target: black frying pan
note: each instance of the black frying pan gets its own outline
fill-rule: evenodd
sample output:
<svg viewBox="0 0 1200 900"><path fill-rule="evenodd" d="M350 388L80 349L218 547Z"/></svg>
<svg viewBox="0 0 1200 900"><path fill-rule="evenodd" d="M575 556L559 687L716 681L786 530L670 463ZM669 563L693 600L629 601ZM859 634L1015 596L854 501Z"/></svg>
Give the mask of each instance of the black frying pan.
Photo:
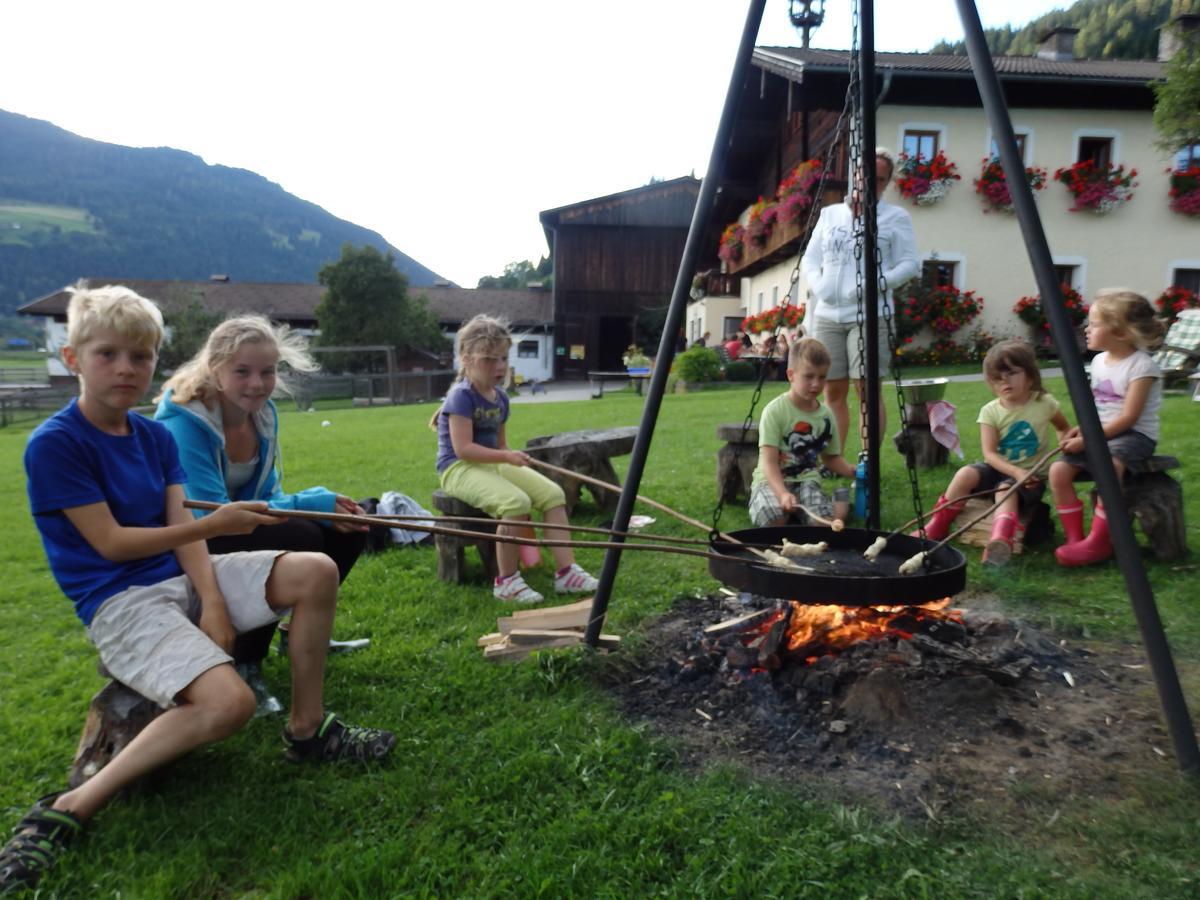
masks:
<svg viewBox="0 0 1200 900"><path fill-rule="evenodd" d="M948 545L937 550L923 569L912 575L899 575L899 565L932 543L905 535L892 536L882 554L872 563L863 558L862 552L878 538L889 532L848 528L840 532L817 526L782 526L740 530L728 536L750 545L780 545L785 538L794 543L828 542L829 550L819 556L795 558L795 562L816 571L782 569L764 562L748 565L745 560L755 555L747 548L721 539L711 542L711 550L723 559L709 559L709 573L729 587L760 595L811 604L835 604L849 606L886 605L912 605L938 600L964 590L966 579L966 562L963 554Z"/></svg>

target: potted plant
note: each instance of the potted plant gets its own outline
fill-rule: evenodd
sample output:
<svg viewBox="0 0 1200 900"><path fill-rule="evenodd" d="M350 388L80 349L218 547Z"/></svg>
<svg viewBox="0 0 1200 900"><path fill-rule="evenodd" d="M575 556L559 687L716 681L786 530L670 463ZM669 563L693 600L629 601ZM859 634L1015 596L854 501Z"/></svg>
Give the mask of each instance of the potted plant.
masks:
<svg viewBox="0 0 1200 900"><path fill-rule="evenodd" d="M760 197L750 208L747 220L746 231L747 236L752 243L760 247L765 245L771 234L778 216L779 210L773 203Z"/></svg>
<svg viewBox="0 0 1200 900"><path fill-rule="evenodd" d="M635 344L631 344L621 358L629 374L648 374L650 370L650 358Z"/></svg>
<svg viewBox="0 0 1200 900"><path fill-rule="evenodd" d="M983 209L985 214L990 211L1013 212L1012 200L1005 174L998 157L984 157L980 177L974 180L975 191L992 207ZM1025 176L1030 188L1035 192L1044 189L1048 176L1047 170L1040 167L1033 166L1025 168Z"/></svg>
<svg viewBox="0 0 1200 900"><path fill-rule="evenodd" d="M935 204L946 196L953 182L962 178L957 172L956 164L948 160L943 151L939 150L932 159L927 159L919 154L914 158L903 152L897 162L897 188L904 197L911 200L918 205L926 206Z"/></svg>
<svg viewBox="0 0 1200 900"><path fill-rule="evenodd" d="M983 299L970 290L962 291L952 285L931 285L915 279L907 290L907 296L900 297L896 304L897 333L904 343L911 342L912 336L926 326L938 337L948 337L972 322L982 310Z"/></svg>
<svg viewBox="0 0 1200 900"><path fill-rule="evenodd" d="M1174 323L1181 311L1192 308L1200 308L1200 296L1188 289L1178 286L1170 286L1155 301L1159 315L1167 321L1168 325Z"/></svg>
<svg viewBox="0 0 1200 900"><path fill-rule="evenodd" d="M1132 198L1136 185L1137 169L1130 169L1127 174L1124 166L1115 166L1110 162L1099 168L1090 158L1055 171L1054 178L1064 184L1073 197L1072 212L1090 210L1098 214L1105 214L1117 209Z"/></svg>
<svg viewBox="0 0 1200 900"><path fill-rule="evenodd" d="M806 308L804 304L787 304L746 316L742 322L742 330L749 334L757 334L767 332L774 332L781 324L789 328L795 328L801 323L804 317Z"/></svg>
<svg viewBox="0 0 1200 900"><path fill-rule="evenodd" d="M1168 195L1170 199L1170 209L1180 214L1192 217L1200 217L1200 166L1192 166L1186 169L1170 171L1170 187Z"/></svg>
<svg viewBox="0 0 1200 900"><path fill-rule="evenodd" d="M1041 303L1040 295L1021 297L1013 307L1013 312L1032 329L1035 348L1045 353L1052 345L1050 327ZM1064 284L1061 288L1065 305L1077 335L1082 337L1082 327L1087 317L1088 307L1078 292Z"/></svg>
<svg viewBox="0 0 1200 900"><path fill-rule="evenodd" d="M718 257L728 266L735 264L742 259L746 237L744 228L740 223L735 222L726 227L719 242Z"/></svg>
<svg viewBox="0 0 1200 900"><path fill-rule="evenodd" d="M812 159L799 163L780 183L776 193L778 221L783 224L790 224L798 221L814 202L814 194L821 178L821 169L819 160Z"/></svg>

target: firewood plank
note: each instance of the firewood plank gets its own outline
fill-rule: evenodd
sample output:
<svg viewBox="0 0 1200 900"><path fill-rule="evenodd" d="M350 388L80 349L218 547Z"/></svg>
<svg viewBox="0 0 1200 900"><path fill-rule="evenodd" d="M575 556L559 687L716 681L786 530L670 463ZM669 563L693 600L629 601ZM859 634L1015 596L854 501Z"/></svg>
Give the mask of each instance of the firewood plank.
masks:
<svg viewBox="0 0 1200 900"><path fill-rule="evenodd" d="M756 610L749 613L708 626L703 630L708 637L718 637L726 634L733 633L750 628L777 612L776 608L765 608L767 609Z"/></svg>

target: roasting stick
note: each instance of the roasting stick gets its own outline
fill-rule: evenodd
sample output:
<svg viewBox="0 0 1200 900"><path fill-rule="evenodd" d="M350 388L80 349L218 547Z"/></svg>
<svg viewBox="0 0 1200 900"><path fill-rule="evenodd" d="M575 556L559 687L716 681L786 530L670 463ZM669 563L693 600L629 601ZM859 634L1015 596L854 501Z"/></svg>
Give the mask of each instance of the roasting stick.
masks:
<svg viewBox="0 0 1200 900"><path fill-rule="evenodd" d="M435 517L430 515L375 514L374 518L387 520L397 527L403 527L402 522L427 522L435 519L463 523L528 527L536 529L549 529L564 530L563 526L530 520L513 520L439 514ZM571 524L564 529L574 532L638 538L672 543L708 546L708 541L674 535L657 534L638 531L619 531L605 528Z"/></svg>
<svg viewBox="0 0 1200 900"><path fill-rule="evenodd" d="M430 525L418 525L414 523L408 530L418 531L474 540L522 544L534 546L610 549L615 545L609 541L540 540L447 528ZM283 518L296 518L365 525L376 525L390 528L397 526L394 520L362 515L267 508L263 514ZM724 561L733 560L757 565L761 560L757 558L742 560L734 556L712 553L685 547L636 542L626 542L619 546L629 549L674 553ZM184 500L185 508L215 511L224 505L208 501ZM564 530L562 526L551 526Z"/></svg>
<svg viewBox="0 0 1200 900"><path fill-rule="evenodd" d="M900 574L911 574L920 568L925 559L995 511L1016 491L1039 472L1055 455L1062 452L1062 446L1056 446L1046 451L1035 463L1024 476L1003 492L993 504L928 550L923 550L907 560L899 567Z"/></svg>
<svg viewBox="0 0 1200 900"><path fill-rule="evenodd" d="M622 492L622 487L579 473L531 457L529 464L554 473L607 489L618 494ZM685 523L701 529L707 532L711 531L710 526L638 493L634 498L651 507L659 510ZM719 537L731 543L740 545L743 543L727 534L718 531ZM765 552L752 548L748 548L759 557L766 559Z"/></svg>
<svg viewBox="0 0 1200 900"><path fill-rule="evenodd" d="M933 515L949 506L969 500L994 495L999 488L994 488L984 491L974 492L937 505L922 516L915 517L885 536L878 537L864 552L863 556L871 562L882 553L888 542L922 520L926 520Z"/></svg>

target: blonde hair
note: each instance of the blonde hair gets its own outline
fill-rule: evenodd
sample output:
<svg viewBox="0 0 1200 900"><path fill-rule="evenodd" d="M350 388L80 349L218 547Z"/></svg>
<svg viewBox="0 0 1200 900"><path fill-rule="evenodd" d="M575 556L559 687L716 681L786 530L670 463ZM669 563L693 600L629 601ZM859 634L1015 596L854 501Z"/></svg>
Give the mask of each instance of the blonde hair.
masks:
<svg viewBox="0 0 1200 900"><path fill-rule="evenodd" d="M504 319L483 314L478 314L460 326L456 338L460 363L457 380L468 380L469 360L484 355L489 348L503 346L506 355L512 345L512 337L508 324ZM436 430L442 410L440 403L429 423L430 428Z"/></svg>
<svg viewBox="0 0 1200 900"><path fill-rule="evenodd" d="M1108 288L1098 291L1092 306L1105 324L1117 331L1125 333L1139 350L1155 350L1162 342L1166 326L1156 315L1152 304L1143 296L1126 288Z"/></svg>
<svg viewBox="0 0 1200 900"><path fill-rule="evenodd" d="M792 369L798 368L800 363L807 363L816 368L827 367L831 365L831 358L828 350L822 342L815 338L805 337L791 344L788 356L788 367Z"/></svg>
<svg viewBox="0 0 1200 900"><path fill-rule="evenodd" d="M1041 380L1041 375L1033 348L1025 340L1008 340L997 343L989 349L983 361L983 371L988 381L997 381L1007 371L1023 371L1030 383L1030 396L1037 400L1046 393Z"/></svg>
<svg viewBox="0 0 1200 900"><path fill-rule="evenodd" d="M157 305L124 286L117 285L89 288L85 280L66 289L71 296L67 313L67 344L76 350L93 338L98 330L108 329L145 347L158 351L164 336L163 317Z"/></svg>
<svg viewBox="0 0 1200 900"><path fill-rule="evenodd" d="M226 319L212 331L201 350L190 360L182 365L164 385L158 399L170 388L175 402L182 403L198 400L210 405L219 393L215 372L235 356L245 344L269 345L277 350L279 367L306 374L320 368L309 352L306 340L286 325L274 325L266 317L259 315L243 315ZM277 372L276 388L286 393L291 393L291 385L283 372Z"/></svg>

